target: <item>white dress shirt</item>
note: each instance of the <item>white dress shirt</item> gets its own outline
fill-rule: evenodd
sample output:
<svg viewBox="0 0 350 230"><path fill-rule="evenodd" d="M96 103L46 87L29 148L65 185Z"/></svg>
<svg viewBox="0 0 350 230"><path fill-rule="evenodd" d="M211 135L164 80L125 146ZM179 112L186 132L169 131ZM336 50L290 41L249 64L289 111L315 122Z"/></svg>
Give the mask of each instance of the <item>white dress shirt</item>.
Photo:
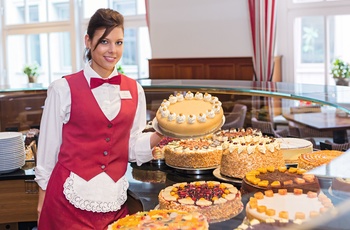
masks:
<svg viewBox="0 0 350 230"><path fill-rule="evenodd" d="M36 181L41 188L45 191L52 171L55 166L62 141L62 127L70 120L71 98L70 89L66 80L62 78L51 83L47 91L47 96L41 121L37 157L37 164L35 169ZM135 162L139 165L152 160L152 151L150 147L150 137L151 133L141 133L146 125L146 101L143 88L137 83L138 93L138 104L132 128L130 133L129 148L129 162ZM108 119L111 120L116 117L120 109L120 85L111 85L106 83L91 90L99 106ZM89 85L91 77L101 77L87 63L84 69L84 75ZM118 75L116 68L109 77ZM106 174L104 172L100 174Z"/></svg>

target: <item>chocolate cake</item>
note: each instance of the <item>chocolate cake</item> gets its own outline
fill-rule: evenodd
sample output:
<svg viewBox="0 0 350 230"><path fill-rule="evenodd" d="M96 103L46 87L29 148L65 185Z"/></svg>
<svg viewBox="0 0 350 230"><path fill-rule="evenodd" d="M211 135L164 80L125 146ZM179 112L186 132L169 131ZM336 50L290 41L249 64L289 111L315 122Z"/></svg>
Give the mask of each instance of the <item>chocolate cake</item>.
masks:
<svg viewBox="0 0 350 230"><path fill-rule="evenodd" d="M275 167L268 167L266 168L262 168L248 172L243 179L241 189L242 194L258 192L259 191L272 190L276 192L280 189L287 189L288 192L293 192L294 188L298 188L303 189L304 193L311 191L319 193L320 187L317 177L312 174L305 174L305 170L299 169L292 167L288 169L285 167L273 168Z"/></svg>

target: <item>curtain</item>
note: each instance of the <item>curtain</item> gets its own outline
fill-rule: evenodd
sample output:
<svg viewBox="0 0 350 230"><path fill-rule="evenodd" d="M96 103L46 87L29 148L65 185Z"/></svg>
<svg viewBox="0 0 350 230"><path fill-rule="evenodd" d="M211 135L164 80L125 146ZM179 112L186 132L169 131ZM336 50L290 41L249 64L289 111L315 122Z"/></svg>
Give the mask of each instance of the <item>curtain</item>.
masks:
<svg viewBox="0 0 350 230"><path fill-rule="evenodd" d="M145 0L145 4L146 16L145 14L146 18L146 21L148 28L149 31L149 0Z"/></svg>
<svg viewBox="0 0 350 230"><path fill-rule="evenodd" d="M252 42L253 46L253 54L254 76L255 81L272 81L274 61L275 36L276 20L276 0L248 0L249 8L250 21Z"/></svg>

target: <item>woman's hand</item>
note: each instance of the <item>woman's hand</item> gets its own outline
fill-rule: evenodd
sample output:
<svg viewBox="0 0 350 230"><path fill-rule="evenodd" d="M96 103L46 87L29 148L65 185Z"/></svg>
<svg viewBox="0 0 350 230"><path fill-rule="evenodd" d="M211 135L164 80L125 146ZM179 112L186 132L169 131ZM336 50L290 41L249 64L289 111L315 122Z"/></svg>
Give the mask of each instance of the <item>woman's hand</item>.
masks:
<svg viewBox="0 0 350 230"><path fill-rule="evenodd" d="M157 145L163 138L164 136L161 134L157 132L156 132L152 133L152 134L150 138L150 143L151 149Z"/></svg>

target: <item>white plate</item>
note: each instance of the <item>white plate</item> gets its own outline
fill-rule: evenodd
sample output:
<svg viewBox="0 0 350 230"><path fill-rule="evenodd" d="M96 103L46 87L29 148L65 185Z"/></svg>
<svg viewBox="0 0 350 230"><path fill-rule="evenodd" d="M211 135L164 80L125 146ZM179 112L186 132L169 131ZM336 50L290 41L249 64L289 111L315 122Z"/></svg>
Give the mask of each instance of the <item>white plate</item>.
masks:
<svg viewBox="0 0 350 230"><path fill-rule="evenodd" d="M199 138L210 134L215 132L221 128L224 124L225 122L225 118L223 115L222 122L216 129L215 129L209 132L200 134L201 135L189 135L191 136L180 134L172 133L162 130L160 126L159 128L158 122L155 116L154 120L153 118L152 124L153 128L159 133L165 136L167 136L173 138L182 139Z"/></svg>
<svg viewBox="0 0 350 230"><path fill-rule="evenodd" d="M242 183L242 179L238 178L229 177L221 175L220 171L220 167L217 167L213 172L214 177L216 177L216 178L227 182L231 182L240 184Z"/></svg>
<svg viewBox="0 0 350 230"><path fill-rule="evenodd" d="M21 138L22 140L22 136L23 134L19 132L0 132L0 140L7 139L12 139Z"/></svg>
<svg viewBox="0 0 350 230"><path fill-rule="evenodd" d="M201 167L197 168L189 168L173 166L166 163L167 166L177 169L182 170L196 171L199 170L210 170L214 169L218 167L218 165L210 167L207 167L203 168L205 167L199 168Z"/></svg>

